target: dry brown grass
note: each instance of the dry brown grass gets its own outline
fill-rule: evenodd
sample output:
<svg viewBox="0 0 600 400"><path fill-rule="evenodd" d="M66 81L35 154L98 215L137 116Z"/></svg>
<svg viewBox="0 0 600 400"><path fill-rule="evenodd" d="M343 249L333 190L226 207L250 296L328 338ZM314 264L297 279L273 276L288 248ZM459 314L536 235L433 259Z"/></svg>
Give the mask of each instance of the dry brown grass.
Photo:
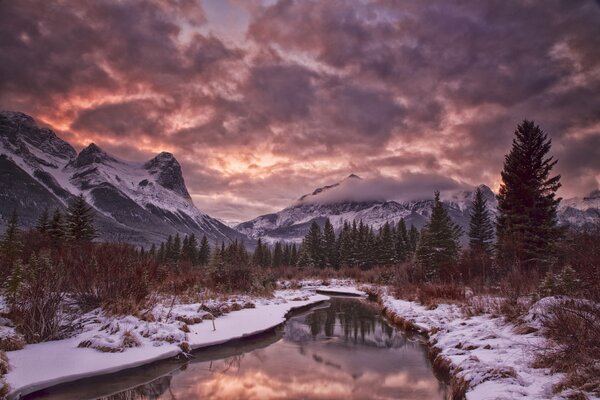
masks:
<svg viewBox="0 0 600 400"><path fill-rule="evenodd" d="M17 333L17 334L0 338L0 351L10 351L19 350L23 348L26 344L25 339L23 336Z"/></svg>
<svg viewBox="0 0 600 400"><path fill-rule="evenodd" d="M553 371L567 374L566 379L556 386L555 390L559 391L569 388L591 392L600 396L600 306L596 303L572 300L567 300L552 306L543 321L545 336L549 338L551 346L537 356L534 366L549 368Z"/></svg>

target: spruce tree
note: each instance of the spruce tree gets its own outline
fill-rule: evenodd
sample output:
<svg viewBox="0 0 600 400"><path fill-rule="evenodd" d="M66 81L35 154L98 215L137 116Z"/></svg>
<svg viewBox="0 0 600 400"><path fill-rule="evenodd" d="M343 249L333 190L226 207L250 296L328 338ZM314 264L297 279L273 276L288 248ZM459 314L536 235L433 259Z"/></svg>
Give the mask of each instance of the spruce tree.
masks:
<svg viewBox="0 0 600 400"><path fill-rule="evenodd" d="M491 255L493 249L494 229L487 206L487 200L484 198L483 193L479 187L475 190L475 195L471 205L469 231L468 235L470 247L474 253L479 254Z"/></svg>
<svg viewBox="0 0 600 400"><path fill-rule="evenodd" d="M412 224L408 234L409 242L408 240L409 246L409 251L413 256L416 251L420 237L420 233L418 229L413 225Z"/></svg>
<svg viewBox="0 0 600 400"><path fill-rule="evenodd" d="M335 232L333 226L327 218L324 227L322 240L323 264L325 267L338 268L339 266L339 259Z"/></svg>
<svg viewBox="0 0 600 400"><path fill-rule="evenodd" d="M396 236L392 229L391 225L387 221L380 230L379 235L377 239L378 246L377 247L378 252L376 260L378 265L392 265L395 261L395 244L394 237Z"/></svg>
<svg viewBox="0 0 600 400"><path fill-rule="evenodd" d="M394 251L395 255L395 263L401 263L407 261L410 251L411 253L409 240L408 233L404 219L399 219L398 226L396 230L395 239Z"/></svg>
<svg viewBox="0 0 600 400"><path fill-rule="evenodd" d="M204 235L201 241L199 250L198 251L198 261L199 265L203 266L207 265L210 259L210 246L207 237Z"/></svg>
<svg viewBox="0 0 600 400"><path fill-rule="evenodd" d="M353 258L354 244L352 238L352 228L348 222L344 222L343 226L338 239L339 259L339 265L343 267L352 266L353 264Z"/></svg>
<svg viewBox="0 0 600 400"><path fill-rule="evenodd" d="M11 272L13 265L20 255L22 248L22 244L19 237L20 233L18 223L18 214L15 208L12 213L6 230L0 242L0 253L2 264L1 276L4 277Z"/></svg>
<svg viewBox="0 0 600 400"><path fill-rule="evenodd" d="M171 261L175 263L176 263L180 260L182 252L182 242L179 233L176 233L175 238L174 236L171 255Z"/></svg>
<svg viewBox="0 0 600 400"><path fill-rule="evenodd" d="M303 246L303 250L305 251L307 259L307 266L314 267L320 267L323 265L322 246L321 240L322 240L320 227L317 222L313 221L306 236L304 240Z"/></svg>
<svg viewBox="0 0 600 400"><path fill-rule="evenodd" d="M544 264L553 253L554 245L560 235L556 215L558 205L561 199L556 197L556 193L560 186L560 175L550 176L552 169L557 162L552 156L547 156L551 148L551 141L543 131L532 121L524 120L516 129L511 149L505 160L502 175L502 181L498 195L497 240L498 259L505 265L516 263L528 267Z"/></svg>
<svg viewBox="0 0 600 400"><path fill-rule="evenodd" d="M44 208L38 219L36 226L36 230L41 233L47 233L49 229L50 225L50 222L48 208Z"/></svg>
<svg viewBox="0 0 600 400"><path fill-rule="evenodd" d="M58 209L55 209L53 215L50 225L48 229L48 233L54 244L59 244L63 239L65 235L65 230L62 215Z"/></svg>
<svg viewBox="0 0 600 400"><path fill-rule="evenodd" d="M84 242L91 241L96 235L93 223L93 211L86 201L81 193L71 204L67 211L65 236L69 240L77 242Z"/></svg>
<svg viewBox="0 0 600 400"><path fill-rule="evenodd" d="M283 249L281 242L277 242L274 247L272 261L272 266L276 268L280 267L284 264L284 260Z"/></svg>
<svg viewBox="0 0 600 400"><path fill-rule="evenodd" d="M431 216L429 221L423 229L417 250L417 257L419 264L423 267L426 277L430 280L434 280L438 278L442 267L456 262L459 252L459 240L462 233L460 227L451 220L439 197L439 192L436 190L434 203L432 207Z"/></svg>

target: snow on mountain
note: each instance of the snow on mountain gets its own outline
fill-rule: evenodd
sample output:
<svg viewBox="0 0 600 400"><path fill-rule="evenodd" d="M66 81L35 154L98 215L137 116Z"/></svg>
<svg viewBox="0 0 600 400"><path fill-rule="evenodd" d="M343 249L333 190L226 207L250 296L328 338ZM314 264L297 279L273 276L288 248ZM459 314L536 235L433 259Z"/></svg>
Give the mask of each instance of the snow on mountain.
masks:
<svg viewBox="0 0 600 400"><path fill-rule="evenodd" d="M403 218L408 226L414 225L419 229L427 222L433 202L433 198L409 201L390 201L382 199L368 200L368 193L357 196L352 195L353 191L361 191L361 178L355 175L351 175L341 182L316 189L312 193L302 196L292 205L276 213L267 214L237 225L237 230L253 238L261 238L268 242L283 241L300 242L313 221L323 225L327 217L338 232L345 222L361 221L376 228L383 226L386 222L397 223ZM451 218L466 230L469 219L469 213L474 191L462 190L442 193L442 198ZM496 204L495 195L488 186L480 185L492 212L495 212Z"/></svg>
<svg viewBox="0 0 600 400"><path fill-rule="evenodd" d="M396 223L403 218L408 226L413 225L420 229L428 221L433 203L433 196L426 198L409 201L397 201L380 199L368 200L369 193L364 193L369 186L363 184L364 180L355 175L351 175L340 182L315 189L312 193L304 195L288 207L278 212L260 216L252 220L238 224L235 229L253 238L260 238L269 243L280 241L300 242L314 220L322 226L328 217L336 231L340 230L344 222L361 221L378 229L387 222ZM600 190L596 190L586 197L566 200L561 203L558 212L559 223L579 227L585 227L600 221ZM440 197L451 218L462 227L464 232L468 232L469 216L475 190L454 190L442 192ZM485 185L480 185L492 216L496 214L497 202L495 195L491 189Z"/></svg>
<svg viewBox="0 0 600 400"><path fill-rule="evenodd" d="M581 198L572 198L561 201L558 211L558 219L561 224L584 227L589 227L600 223L600 190L593 190L588 196Z"/></svg>
<svg viewBox="0 0 600 400"><path fill-rule="evenodd" d="M144 163L124 161L111 156L93 143L77 153L73 147L55 135L50 129L38 127L32 118L20 112L0 112L0 186L4 202L0 209L0 216L5 222L13 208L20 210L22 221L27 225L32 225L44 207L64 209L74 197L81 193L97 212L96 221L102 239L127 241L140 244L164 240L167 235L176 233L201 235L206 234L212 241L219 240L248 239L219 221L203 213L196 208L187 190L180 165L172 154L164 152Z"/></svg>

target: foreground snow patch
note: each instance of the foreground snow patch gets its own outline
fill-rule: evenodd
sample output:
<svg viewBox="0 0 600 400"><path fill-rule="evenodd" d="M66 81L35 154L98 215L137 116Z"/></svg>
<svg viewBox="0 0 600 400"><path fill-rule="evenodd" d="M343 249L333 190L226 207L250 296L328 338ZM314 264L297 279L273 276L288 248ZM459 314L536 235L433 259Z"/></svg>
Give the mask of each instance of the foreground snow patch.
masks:
<svg viewBox="0 0 600 400"><path fill-rule="evenodd" d="M412 324L415 329L429 334L429 341L440 352L439 356L447 360L454 376L469 383L469 389L466 394L467 399L512 399L516 398L539 399L556 398L551 389L563 376L559 374L550 374L549 370L530 367L535 352L546 346L546 339L538 332L519 334L514 332L515 325L504 322L502 318L486 315L466 317L457 305L442 304L431 310L414 302L396 299L384 293L380 297L382 304L387 310Z"/></svg>
<svg viewBox="0 0 600 400"><path fill-rule="evenodd" d="M214 312L201 311L202 304L186 304L169 307L160 306L155 309L151 321L144 321L132 316L117 318L107 318L99 310L85 315L77 322L83 326L81 333L67 339L28 345L21 350L6 352L12 369L5 377L11 388L10 399L54 385L87 377L111 373L175 356L182 351L180 345L185 342L193 350L264 332L284 322L287 313L294 309L326 300L327 296L315 294L307 291L285 290L276 292L274 298L255 301L252 308L235 307L235 311L214 319L214 331L212 321L198 322L189 325L182 321L187 317L189 322L202 321L205 315L212 319ZM228 305L228 311L233 311Z"/></svg>

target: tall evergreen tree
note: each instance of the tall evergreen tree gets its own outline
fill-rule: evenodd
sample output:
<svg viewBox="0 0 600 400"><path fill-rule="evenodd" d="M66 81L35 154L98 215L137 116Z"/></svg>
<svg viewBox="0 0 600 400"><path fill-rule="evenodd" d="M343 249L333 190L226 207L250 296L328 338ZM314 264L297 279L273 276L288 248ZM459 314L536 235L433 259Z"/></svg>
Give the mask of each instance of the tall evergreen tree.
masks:
<svg viewBox="0 0 600 400"><path fill-rule="evenodd" d="M395 235L389 222L386 222L380 230L379 235L377 239L378 246L377 247L378 254L377 255L377 264L382 265L392 265L395 261L395 246L394 239Z"/></svg>
<svg viewBox="0 0 600 400"><path fill-rule="evenodd" d="M20 255L22 250L22 244L19 237L18 214L15 208L12 213L6 230L0 242L0 254L2 263L2 267L0 273L3 278L10 274L14 264Z"/></svg>
<svg viewBox="0 0 600 400"><path fill-rule="evenodd" d="M79 242L91 241L96 235L96 233L93 222L93 209L88 205L81 193L71 204L68 209L66 217L65 235L68 240Z"/></svg>
<svg viewBox="0 0 600 400"><path fill-rule="evenodd" d="M179 233L176 233L175 238L174 236L171 255L171 261L176 263L180 260L181 256L182 242Z"/></svg>
<svg viewBox="0 0 600 400"><path fill-rule="evenodd" d="M352 235L352 228L348 222L344 222L342 229L340 232L338 240L339 258L339 264L343 267L350 266L354 265L353 255L354 249L354 245Z"/></svg>
<svg viewBox="0 0 600 400"><path fill-rule="evenodd" d="M41 233L47 233L50 226L50 221L48 208L44 208L38 219L36 226L36 230Z"/></svg>
<svg viewBox="0 0 600 400"><path fill-rule="evenodd" d="M412 224L408 234L409 240L409 249L410 253L414 254L416 251L420 237L420 234L418 229L413 225Z"/></svg>
<svg viewBox="0 0 600 400"><path fill-rule="evenodd" d="M339 268L339 258L335 232L333 226L329 220L330 219L326 219L323 232L322 243L322 250L323 266L328 267L335 268Z"/></svg>
<svg viewBox="0 0 600 400"><path fill-rule="evenodd" d="M556 193L560 186L560 175L550 176L552 169L557 162L552 156L548 156L551 146L551 141L543 131L532 121L524 120L516 129L511 150L505 158L500 189L498 194L497 245L498 258L505 266L517 262L526 266L542 265L553 252L553 245L560 235L556 215L558 205L561 199L556 197Z"/></svg>
<svg viewBox="0 0 600 400"><path fill-rule="evenodd" d="M395 254L395 262L400 263L407 261L410 250L410 245L409 240L408 233L404 219L399 219L398 226L396 230L394 250Z"/></svg>
<svg viewBox="0 0 600 400"><path fill-rule="evenodd" d="M274 247L272 258L272 266L276 268L278 268L282 266L284 262L283 252L283 248L281 242L276 242L276 243Z"/></svg>
<svg viewBox="0 0 600 400"><path fill-rule="evenodd" d="M62 215L58 209L55 209L53 215L50 225L48 229L48 233L55 244L60 243L63 239L65 235L65 230Z"/></svg>
<svg viewBox="0 0 600 400"><path fill-rule="evenodd" d="M430 280L434 280L438 278L442 267L453 263L457 260L459 252L459 240L462 233L460 227L451 220L439 197L439 192L436 190L434 204L432 207L431 216L429 221L423 229L417 250L417 257L419 264L423 267L426 277Z"/></svg>
<svg viewBox="0 0 600 400"><path fill-rule="evenodd" d="M204 266L208 265L210 258L210 246L207 238L205 234L201 241L199 250L198 251L198 264L202 266Z"/></svg>
<svg viewBox="0 0 600 400"><path fill-rule="evenodd" d="M489 255L493 252L494 229L487 206L487 202L480 187L478 187L475 192L475 196L471 205L469 230L468 234L469 240L470 249L476 253Z"/></svg>
<svg viewBox="0 0 600 400"><path fill-rule="evenodd" d="M307 258L307 262L306 266L315 267L320 267L323 265L322 244L321 242L322 238L320 226L315 222L313 221L305 238L303 244L303 252L306 252L305 257Z"/></svg>

